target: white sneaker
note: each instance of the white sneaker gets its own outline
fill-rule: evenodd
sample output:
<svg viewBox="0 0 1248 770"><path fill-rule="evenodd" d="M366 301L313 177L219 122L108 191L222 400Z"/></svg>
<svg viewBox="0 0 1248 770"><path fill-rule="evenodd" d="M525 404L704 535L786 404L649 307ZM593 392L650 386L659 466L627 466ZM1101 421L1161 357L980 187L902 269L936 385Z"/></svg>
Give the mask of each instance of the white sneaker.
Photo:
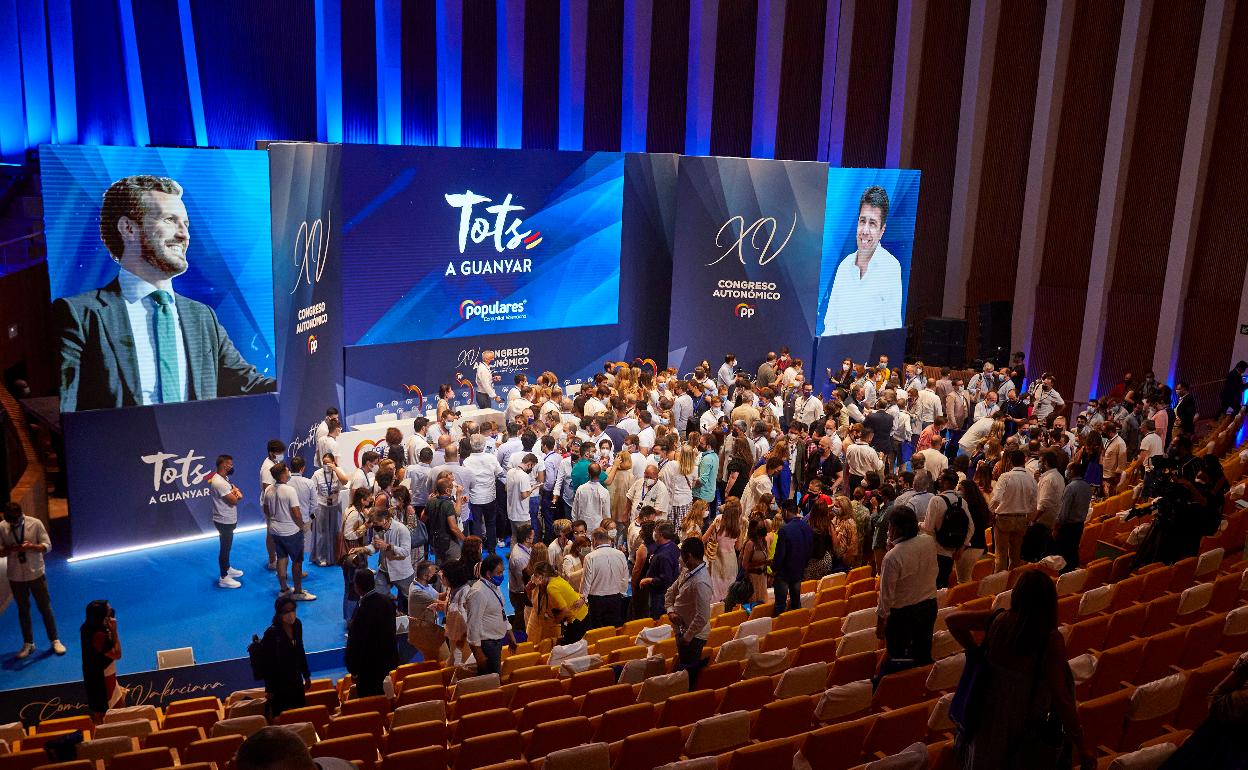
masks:
<svg viewBox="0 0 1248 770"><path fill-rule="evenodd" d="M243 576L244 572L241 570L236 569L230 566L227 570L227 576L233 578L237 578Z"/></svg>
<svg viewBox="0 0 1248 770"><path fill-rule="evenodd" d="M496 542L496 549L502 549L506 548L506 541L502 539L498 539Z"/></svg>
<svg viewBox="0 0 1248 770"><path fill-rule="evenodd" d="M295 601L315 601L317 596L305 590L299 592L290 594L290 598Z"/></svg>
<svg viewBox="0 0 1248 770"><path fill-rule="evenodd" d="M29 656L35 649L35 645L32 643L25 643L19 651L16 656L17 659L23 659Z"/></svg>
<svg viewBox="0 0 1248 770"><path fill-rule="evenodd" d="M53 640L52 644L52 648L53 652L57 655L62 655L66 654L67 650L65 646L59 640Z"/></svg>
<svg viewBox="0 0 1248 770"><path fill-rule="evenodd" d="M222 588L232 589L241 588L242 584L227 574L227 576L220 578L217 585Z"/></svg>

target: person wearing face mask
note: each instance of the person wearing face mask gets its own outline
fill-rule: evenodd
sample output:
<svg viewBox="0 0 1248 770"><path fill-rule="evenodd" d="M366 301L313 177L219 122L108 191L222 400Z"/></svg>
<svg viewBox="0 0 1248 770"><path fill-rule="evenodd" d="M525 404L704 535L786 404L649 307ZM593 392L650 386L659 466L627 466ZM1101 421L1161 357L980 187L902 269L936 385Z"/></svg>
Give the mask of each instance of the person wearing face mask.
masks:
<svg viewBox="0 0 1248 770"><path fill-rule="evenodd" d="M18 610L19 623L23 638L23 645L16 657L23 660L35 650L29 599L33 595L53 650L58 656L67 652L59 638L46 581L44 556L50 549L51 541L41 520L24 516L21 506L14 501L5 505L3 520L0 524L0 556L7 557L7 576Z"/></svg>
<svg viewBox="0 0 1248 770"><path fill-rule="evenodd" d="M233 457L223 454L218 456L216 463L216 470L209 480L211 492L212 519L219 536L218 564L219 570L218 586L227 589L240 588L242 584L235 579L243 575L243 571L230 567L230 554L234 531L237 525L237 514L236 507L243 497L242 491L228 480L234 470Z"/></svg>
<svg viewBox="0 0 1248 770"><path fill-rule="evenodd" d="M612 515L611 493L601 483L601 466L596 461L588 465L587 480L577 491L572 508L572 520L584 522L588 532L598 527L604 519L610 519Z"/></svg>
<svg viewBox="0 0 1248 770"><path fill-rule="evenodd" d="M266 716L272 720L286 710L303 707L305 703L305 690L310 687L311 677L302 636L302 624L297 617L296 602L288 595L282 594L276 599L272 623L266 630L261 641L265 663L264 676L266 699Z"/></svg>
<svg viewBox="0 0 1248 770"><path fill-rule="evenodd" d="M489 554L481 564L481 579L472 584L465 599L467 641L477 665L477 676L500 672L502 647L506 644L514 652L517 645L507 616L501 588L505 580L505 564L503 558L495 554Z"/></svg>
<svg viewBox="0 0 1248 770"><path fill-rule="evenodd" d="M286 446L280 439L271 439L266 443L267 455L260 468L261 495L276 482L270 471L274 464L284 462ZM265 568L271 571L276 569L277 563L277 557L274 543L270 534L266 536L266 548L268 560Z"/></svg>

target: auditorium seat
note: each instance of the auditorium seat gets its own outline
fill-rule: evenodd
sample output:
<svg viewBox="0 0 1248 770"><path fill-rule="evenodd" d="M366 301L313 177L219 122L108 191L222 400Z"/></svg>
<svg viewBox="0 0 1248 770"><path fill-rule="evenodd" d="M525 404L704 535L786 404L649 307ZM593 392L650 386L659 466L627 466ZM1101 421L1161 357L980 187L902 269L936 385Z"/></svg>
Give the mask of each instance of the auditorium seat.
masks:
<svg viewBox="0 0 1248 770"><path fill-rule="evenodd" d="M0 770L32 770L41 765L48 763L48 754L41 748L35 749L25 749L7 754L0 754Z"/></svg>
<svg viewBox="0 0 1248 770"><path fill-rule="evenodd" d="M159 730L147 736L142 740L143 748L168 748L176 751L180 757L185 757L185 748L195 741L202 740L209 735L202 728L195 726L186 726Z"/></svg>
<svg viewBox="0 0 1248 770"><path fill-rule="evenodd" d="M219 713L223 710L220 700L213 696L207 696L173 701L164 708L165 717L175 714L203 710L212 710Z"/></svg>
<svg viewBox="0 0 1248 770"><path fill-rule="evenodd" d="M631 685L623 684L616 684L590 690L583 698L580 707L580 715L592 718L612 709L636 703L636 693Z"/></svg>
<svg viewBox="0 0 1248 770"><path fill-rule="evenodd" d="M283 725L301 722L311 722L320 734L324 735L326 726L330 723L331 715L329 709L324 705L317 705L313 706L306 706L287 710L278 715L272 722L277 725Z"/></svg>
<svg viewBox="0 0 1248 770"><path fill-rule="evenodd" d="M1095 649L1101 649L1106 646L1113 646L1106 644L1107 632L1114 616L1099 615L1072 624L1066 641L1067 657L1074 657Z"/></svg>
<svg viewBox="0 0 1248 770"><path fill-rule="evenodd" d="M1178 710L1180 706L1188 675L1181 672L1142 685L1135 690L1130 699L1121 736L1110 748L1121 751L1129 751L1140 745L1144 740L1155 737L1165 731L1164 727Z"/></svg>
<svg viewBox="0 0 1248 770"><path fill-rule="evenodd" d="M360 713L332 718L323 733L324 737L333 738L364 734L372 735L379 743L385 731L385 719L380 713L372 712L370 713Z"/></svg>
<svg viewBox="0 0 1248 770"><path fill-rule="evenodd" d="M837 723L813 731L807 736L800 749L800 754L812 770L846 770L858 764L862 754L862 747L869 731L876 720L876 716L868 716L853 721Z"/></svg>
<svg viewBox="0 0 1248 770"><path fill-rule="evenodd" d="M591 690L616 684L614 671L609 668L601 668L574 674L567 682L567 691L569 695L575 698L586 694Z"/></svg>
<svg viewBox="0 0 1248 770"><path fill-rule="evenodd" d="M774 700L774 685L770 677L756 677L739 681L728 686L723 692L719 708L721 712L740 710L755 711Z"/></svg>
<svg viewBox="0 0 1248 770"><path fill-rule="evenodd" d="M36 749L43 749L48 742L73 734L76 730L59 730L57 731L48 732L29 735L21 740L21 747L23 750Z"/></svg>
<svg viewBox="0 0 1248 770"><path fill-rule="evenodd" d="M1144 641L1136 640L1104 650L1098 657L1096 671L1093 677L1076 691L1079 699L1100 697L1119 688L1121 682L1132 679L1140 663L1140 656L1144 646Z"/></svg>
<svg viewBox="0 0 1248 770"><path fill-rule="evenodd" d="M457 751L454 766L455 770L472 770L502 761L511 760L523 760L521 734L514 730L502 730L473 737L461 742Z"/></svg>
<svg viewBox="0 0 1248 770"><path fill-rule="evenodd" d="M171 749L163 748L155 748L143 749L138 751L121 753L114 756L109 764L110 770L155 770L178 763ZM188 757L188 761L200 761L196 758Z"/></svg>
<svg viewBox="0 0 1248 770"><path fill-rule="evenodd" d="M613 744L640 730L649 730L657 725L658 709L651 703L639 703L613 709L606 712L598 719L594 733L594 740Z"/></svg>
<svg viewBox="0 0 1248 770"><path fill-rule="evenodd" d="M843 657L838 656L833 662L828 681L828 686L845 684L863 679L869 679L876 673L878 656L874 651Z"/></svg>
<svg viewBox="0 0 1248 770"><path fill-rule="evenodd" d="M471 738L502 730L512 730L515 726L515 715L510 709L502 708L496 708L483 711L466 713L454 723L451 732L451 743L462 743Z"/></svg>
<svg viewBox="0 0 1248 770"><path fill-rule="evenodd" d="M863 753L869 756L876 753L890 754L898 751L911 743L916 735L924 734L931 711L938 699L932 701L917 703L879 714L863 742Z"/></svg>
<svg viewBox="0 0 1248 770"><path fill-rule="evenodd" d="M524 756L531 760L543 757L554 751L574 746L589 741L591 734L591 726L588 718L577 716L540 723L525 740Z"/></svg>
<svg viewBox="0 0 1248 770"><path fill-rule="evenodd" d="M1106 746L1117 745L1134 688L1130 689L1119 689L1104 695L1079 702L1077 706L1079 722L1083 730L1087 746Z"/></svg>
<svg viewBox="0 0 1248 770"><path fill-rule="evenodd" d="M341 704L340 714L344 716L374 712L386 715L391 711L390 700L383 695L351 699Z"/></svg>
<svg viewBox="0 0 1248 770"><path fill-rule="evenodd" d="M660 765L678 760L683 746L681 730L675 727L656 728L632 734L612 746L612 770L650 770Z"/></svg>
<svg viewBox="0 0 1248 770"><path fill-rule="evenodd" d="M1147 605L1142 605L1129 606L1103 618L1108 616L1108 624L1101 647L1093 647L1093 649L1104 649L1117 646L1125 643L1140 635L1147 616Z"/></svg>
<svg viewBox="0 0 1248 770"><path fill-rule="evenodd" d="M1140 633L1144 635L1152 635L1168 629L1176 617L1181 595L1174 593L1168 593L1153 599L1146 604L1147 610L1145 621Z"/></svg>
<svg viewBox="0 0 1248 770"><path fill-rule="evenodd" d="M880 679L873 697L873 708L877 710L886 708L891 709L900 708L923 699L927 692L926 683L933 667L929 665L890 673Z"/></svg>
<svg viewBox="0 0 1248 770"><path fill-rule="evenodd" d="M659 717L657 725L661 727L673 726L682 727L692 724L715 713L718 702L715 692L711 690L699 690L676 695L669 698L659 706Z"/></svg>
<svg viewBox="0 0 1248 770"><path fill-rule="evenodd" d="M432 746L447 746L449 733L447 723L440 721L427 721L419 723L403 725L390 731L385 737L383 746L385 753L389 754Z"/></svg>
<svg viewBox="0 0 1248 770"><path fill-rule="evenodd" d="M1221 682L1234 666L1237 656L1233 654L1215 658L1188 672L1188 676L1178 709L1173 718L1172 726L1181 729L1196 729L1207 716L1209 706L1208 697L1215 686Z"/></svg>
<svg viewBox="0 0 1248 770"><path fill-rule="evenodd" d="M181 754L183 760L189 762L214 762L221 768L232 767L233 759L238 747L244 742L243 736L235 735L217 737L191 742Z"/></svg>
<svg viewBox="0 0 1248 770"><path fill-rule="evenodd" d="M73 716L49 719L40 721L34 728L36 734L62 731L82 730L85 738L89 738L94 729L94 724L89 716L85 715Z"/></svg>
<svg viewBox="0 0 1248 770"><path fill-rule="evenodd" d="M246 738L268 725L267 721L264 716L255 715L249 716L235 717L218 721L212 726L211 737L218 737L235 734L240 735Z"/></svg>
<svg viewBox="0 0 1248 770"><path fill-rule="evenodd" d="M759 710L750 735L753 740L766 741L781 738L786 738L809 731L811 727L816 701L812 696L800 695L769 702Z"/></svg>
<svg viewBox="0 0 1248 770"><path fill-rule="evenodd" d="M375 742L371 735L354 735L350 736L322 740L310 747L311 757L333 757L353 762L358 762L363 770L375 770L378 760L378 756ZM429 747L435 749L441 747Z"/></svg>
<svg viewBox="0 0 1248 770"><path fill-rule="evenodd" d="M517 729L522 733L532 729L544 722L567 718L578 715L578 709L575 701L570 695L560 695L555 697L534 701L526 705L519 711L517 719Z"/></svg>
<svg viewBox="0 0 1248 770"><path fill-rule="evenodd" d="M221 716L220 710L202 709L198 710L180 711L172 713L166 713L162 727L166 729L185 726L196 726L201 728L207 733Z"/></svg>
<svg viewBox="0 0 1248 770"><path fill-rule="evenodd" d="M1183 649L1188 631L1188 627L1179 627L1150 636L1145 639L1138 666L1133 676L1126 679L1136 685L1152 681L1172 673L1170 666L1178 660Z"/></svg>
<svg viewBox="0 0 1248 770"><path fill-rule="evenodd" d="M558 680L542 680L544 681L526 682L518 686L512 695L509 707L513 709L524 708L530 703L564 695L563 685Z"/></svg>
<svg viewBox="0 0 1248 770"><path fill-rule="evenodd" d="M94 770L94 766L92 762L84 759L85 760L74 760L45 764L38 766L35 770Z"/></svg>

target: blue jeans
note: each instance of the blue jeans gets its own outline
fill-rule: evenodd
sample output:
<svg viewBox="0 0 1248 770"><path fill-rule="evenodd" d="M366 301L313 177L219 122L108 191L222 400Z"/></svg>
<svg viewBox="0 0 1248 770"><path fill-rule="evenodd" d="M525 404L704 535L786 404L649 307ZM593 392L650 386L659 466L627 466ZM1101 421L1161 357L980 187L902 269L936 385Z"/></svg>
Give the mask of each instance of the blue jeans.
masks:
<svg viewBox="0 0 1248 770"><path fill-rule="evenodd" d="M801 576L791 580L776 574L774 582L774 592L775 598L774 602L773 617L779 616L788 609L801 609Z"/></svg>
<svg viewBox="0 0 1248 770"><path fill-rule="evenodd" d="M493 673L499 673L501 669L501 650L505 643L505 638L494 640L481 640L481 647L485 660L484 665L478 665L477 675Z"/></svg>

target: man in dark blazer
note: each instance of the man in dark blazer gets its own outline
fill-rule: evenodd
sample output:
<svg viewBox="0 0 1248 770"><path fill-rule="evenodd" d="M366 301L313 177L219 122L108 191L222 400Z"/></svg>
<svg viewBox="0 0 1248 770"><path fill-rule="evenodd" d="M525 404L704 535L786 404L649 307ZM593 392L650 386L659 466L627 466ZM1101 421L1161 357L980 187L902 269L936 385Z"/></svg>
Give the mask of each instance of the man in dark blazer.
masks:
<svg viewBox="0 0 1248 770"><path fill-rule="evenodd" d="M375 578L372 570L362 569L354 573L354 587L361 598L349 622L344 661L356 685L358 698L384 694L383 681L390 671L398 666L399 658L396 640L396 612L394 603L388 593L377 592Z"/></svg>
<svg viewBox="0 0 1248 770"><path fill-rule="evenodd" d="M276 391L276 380L262 375L241 356L210 306L174 293L171 280L187 270L186 252L189 245L189 225L180 185L170 178L140 175L114 181L102 198L100 236L119 267L118 276L104 287L57 300L53 306L53 323L61 343L61 411L72 411L197 400Z"/></svg>

